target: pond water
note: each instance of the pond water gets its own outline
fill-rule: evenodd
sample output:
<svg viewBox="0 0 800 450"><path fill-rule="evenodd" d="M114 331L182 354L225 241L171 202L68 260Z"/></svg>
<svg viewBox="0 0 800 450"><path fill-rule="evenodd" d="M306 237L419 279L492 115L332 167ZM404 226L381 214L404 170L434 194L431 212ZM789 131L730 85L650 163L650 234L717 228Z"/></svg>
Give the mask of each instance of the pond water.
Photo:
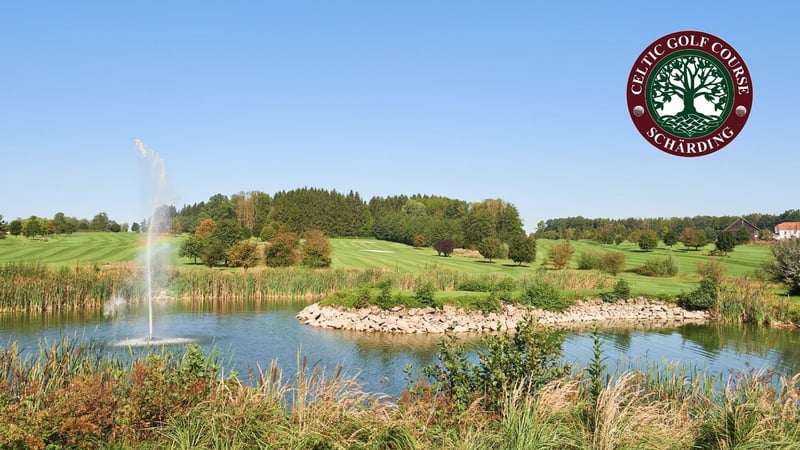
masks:
<svg viewBox="0 0 800 450"><path fill-rule="evenodd" d="M275 359L287 378L294 374L299 358L307 356L309 364L331 369L341 364L349 375L358 376L367 391L396 395L406 387L405 368L410 365L416 370L434 363L437 343L442 335L395 335L318 329L301 324L294 316L306 303L257 304L243 303L212 307L201 307L177 303L156 305L154 316L154 336L166 338L189 338L207 350L213 348L221 352L226 370L236 370L244 381L251 370L267 369ZM710 373L726 373L730 371L766 369L792 375L800 371L800 331L705 324L663 328L638 329L619 327L600 330L606 362L611 369L655 363L680 363L703 369ZM66 338L92 340L103 345L108 352L130 354L129 349L113 346L119 341L146 337L148 327L146 306L122 306L113 314L105 314L101 311L58 314L12 315L0 316L0 349L15 340L24 351L37 352L41 342L54 343ZM584 365L592 355L592 340L589 329L568 331L562 348L568 361Z"/></svg>

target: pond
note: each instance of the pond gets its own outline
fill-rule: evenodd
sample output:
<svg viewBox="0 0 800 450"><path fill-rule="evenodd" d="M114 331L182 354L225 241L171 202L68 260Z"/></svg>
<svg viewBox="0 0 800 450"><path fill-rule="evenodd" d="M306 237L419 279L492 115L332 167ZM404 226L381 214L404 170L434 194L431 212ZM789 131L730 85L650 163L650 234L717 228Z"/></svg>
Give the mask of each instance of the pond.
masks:
<svg viewBox="0 0 800 450"><path fill-rule="evenodd" d="M407 385L406 368L409 364L415 371L436 362L436 347L442 335L397 335L317 329L300 323L294 315L307 304L287 302L266 304L244 303L202 307L178 303L156 305L154 315L154 336L190 338L207 350L214 348L221 353L226 371L236 370L243 381L251 370L266 369L276 360L287 378L293 375L300 358L307 357L309 364L331 369L341 364L348 375L357 376L367 391L398 395ZM681 363L715 374L744 370L771 370L792 375L800 371L800 330L740 327L715 324L695 324L667 328L625 327L606 328L599 331L608 366L612 369L656 363ZM0 316L0 348L15 340L24 351L37 352L41 342L54 343L66 338L93 340L103 345L106 350L123 355L130 352L113 344L126 339L146 337L148 328L146 306L122 306L112 315L102 311L25 315L21 314ZM563 346L565 360L584 365L592 355L591 329L568 331Z"/></svg>

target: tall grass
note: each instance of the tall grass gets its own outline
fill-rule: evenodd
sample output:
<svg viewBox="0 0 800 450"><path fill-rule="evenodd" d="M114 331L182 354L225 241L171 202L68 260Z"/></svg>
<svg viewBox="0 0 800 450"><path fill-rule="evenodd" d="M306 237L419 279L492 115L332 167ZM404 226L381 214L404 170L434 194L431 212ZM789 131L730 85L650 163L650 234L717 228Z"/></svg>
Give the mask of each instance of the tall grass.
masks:
<svg viewBox="0 0 800 450"><path fill-rule="evenodd" d="M141 288L133 282L135 271L134 266L128 264L79 266L56 269L49 269L39 263L8 263L0 266L0 312L31 311L55 311L97 308L114 296L133 298L141 295Z"/></svg>
<svg viewBox="0 0 800 450"><path fill-rule="evenodd" d="M421 381L397 400L365 392L355 377L342 368L315 367L299 354L295 375L287 378L276 364L251 372L250 383L243 383L236 374L224 377L217 353L203 354L196 345L178 349L149 349L125 358L106 355L98 348L67 339L51 345L43 343L37 356L23 356L14 343L0 350L0 448L280 448L449 449L472 448L524 449L531 448L714 448L800 448L800 374L791 377L761 372L734 373L725 382L700 371L654 365L641 369L629 369L603 377L595 398L586 394L586 372L581 370L531 391L523 384L507 386L497 400L500 408L491 413L476 407L454 408L446 392L438 393Z"/></svg>

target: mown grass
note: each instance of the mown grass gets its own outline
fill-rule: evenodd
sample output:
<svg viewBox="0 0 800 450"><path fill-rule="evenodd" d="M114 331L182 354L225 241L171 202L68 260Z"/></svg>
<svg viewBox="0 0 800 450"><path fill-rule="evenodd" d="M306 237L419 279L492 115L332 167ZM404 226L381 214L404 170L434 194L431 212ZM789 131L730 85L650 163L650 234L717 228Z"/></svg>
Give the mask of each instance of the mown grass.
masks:
<svg viewBox="0 0 800 450"><path fill-rule="evenodd" d="M697 271L698 263L711 260L719 261L725 269L724 277L730 279L755 279L762 264L772 256L765 245L741 245L726 256L710 256L711 245L696 251L678 244L672 249L663 247L647 252L641 251L636 244L605 245L581 241L571 241L575 251L568 270L556 270L547 264L547 255L551 247L561 241L539 240L536 262L520 266L509 260L488 261L480 258L457 256L441 257L431 248L415 248L401 244L371 239L332 239L333 256L331 269L319 271L297 268L281 271L260 266L246 271L239 268L219 268L209 269L186 258L177 258L177 248L183 237L164 237L174 271L171 278L176 296L206 299L214 296L231 299L253 295L261 300L282 297L314 297L327 294L338 289L359 287L349 280L368 279L374 281L378 272L391 276L394 289L412 291L422 283L432 282L438 290L456 290L456 285L465 278L476 277L511 278L523 286L535 280L543 280L564 290L567 297L576 298L598 295L620 278L627 282L633 295L651 298L670 299L695 288L699 279ZM142 265L145 235L130 233L77 233L73 235L36 239L12 237L0 241L0 263L33 263L56 269L93 265L103 267L121 262ZM581 252L619 252L625 256L624 270L615 276L591 270L576 270ZM651 277L638 274L633 271L653 258L675 258L679 273L671 277ZM367 272L365 276L344 275L350 272Z"/></svg>

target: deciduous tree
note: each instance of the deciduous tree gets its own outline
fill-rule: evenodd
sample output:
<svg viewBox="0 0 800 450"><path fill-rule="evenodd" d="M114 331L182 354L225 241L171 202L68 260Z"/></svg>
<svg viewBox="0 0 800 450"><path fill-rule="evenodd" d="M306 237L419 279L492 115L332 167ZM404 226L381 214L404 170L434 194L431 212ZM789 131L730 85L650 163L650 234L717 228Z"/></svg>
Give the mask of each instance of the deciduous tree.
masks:
<svg viewBox="0 0 800 450"><path fill-rule="evenodd" d="M518 235L511 238L509 245L508 255L510 259L520 265L524 263L531 263L535 261L536 255L536 240L533 234L529 235L530 236Z"/></svg>
<svg viewBox="0 0 800 450"><path fill-rule="evenodd" d="M256 243L249 240L243 240L232 245L226 252L228 266L235 267L242 267L245 271L250 267L256 266L259 260L258 247Z"/></svg>
<svg viewBox="0 0 800 450"><path fill-rule="evenodd" d="M197 264L197 259L202 258L205 246L207 241L195 234L189 236L180 244L178 255L181 257L193 258L194 264Z"/></svg>
<svg viewBox="0 0 800 450"><path fill-rule="evenodd" d="M454 251L455 247L455 243L453 239L447 238L442 238L433 243L433 247L437 252L438 255L447 257Z"/></svg>
<svg viewBox="0 0 800 450"><path fill-rule="evenodd" d="M723 231L718 234L715 244L716 249L725 254L729 252L733 251L737 243L736 241L736 237L733 232L727 231Z"/></svg>
<svg viewBox="0 0 800 450"><path fill-rule="evenodd" d="M570 260L574 253L574 249L569 241L564 241L555 245L548 251L548 260L558 269L565 269L569 264Z"/></svg>
<svg viewBox="0 0 800 450"><path fill-rule="evenodd" d="M503 242L497 237L490 236L482 239L478 244L477 249L481 254L485 258L489 260L490 262L494 259L503 257Z"/></svg>
<svg viewBox="0 0 800 450"><path fill-rule="evenodd" d="M332 247L329 239L321 230L309 230L303 234L304 239L301 254L301 263L306 266L314 268L330 267L332 260Z"/></svg>
<svg viewBox="0 0 800 450"><path fill-rule="evenodd" d="M639 248L645 251L650 251L656 248L658 243L658 237L655 231L649 230L644 230L639 236L638 244Z"/></svg>
<svg viewBox="0 0 800 450"><path fill-rule="evenodd" d="M800 293L800 238L794 238L781 241L779 245L772 246L771 248L773 259L765 264L764 269L776 280L786 284L791 294L795 295Z"/></svg>
<svg viewBox="0 0 800 450"><path fill-rule="evenodd" d="M273 267L284 267L294 265L298 260L298 255L297 248L300 240L297 234L289 232L279 234L272 239L269 246L266 248L264 257L266 265Z"/></svg>
<svg viewBox="0 0 800 450"><path fill-rule="evenodd" d="M693 228L685 228L681 234L679 240L684 245L687 247L692 247L696 250L708 244L708 239L706 235L701 231L697 230Z"/></svg>

